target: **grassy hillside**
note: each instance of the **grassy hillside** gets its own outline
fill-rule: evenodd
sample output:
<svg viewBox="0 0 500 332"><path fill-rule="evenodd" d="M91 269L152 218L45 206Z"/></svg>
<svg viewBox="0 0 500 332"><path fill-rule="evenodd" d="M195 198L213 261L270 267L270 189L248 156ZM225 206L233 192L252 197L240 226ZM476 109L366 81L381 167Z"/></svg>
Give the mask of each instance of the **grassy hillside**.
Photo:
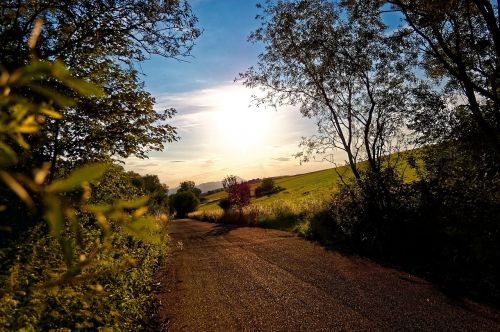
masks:
<svg viewBox="0 0 500 332"><path fill-rule="evenodd" d="M276 204L278 202L283 202L296 205L305 203L308 201L323 201L329 198L330 195L337 190L342 178L346 181L353 177L348 166L340 167L291 176L280 176L274 178L276 185L286 189L278 193L258 198L252 197L251 204L263 207ZM408 155L418 156L421 150L412 150L414 151L403 152L400 156L400 161L398 165L398 170L404 177L405 181L413 181L416 177L416 171L408 166L406 160ZM200 205L199 212L222 212L222 209L217 205L219 201L227 196L226 192L220 192L205 196L206 202ZM255 188L260 185L260 182L251 185L252 195ZM362 169L365 163L360 163ZM390 157L395 159L395 156Z"/></svg>

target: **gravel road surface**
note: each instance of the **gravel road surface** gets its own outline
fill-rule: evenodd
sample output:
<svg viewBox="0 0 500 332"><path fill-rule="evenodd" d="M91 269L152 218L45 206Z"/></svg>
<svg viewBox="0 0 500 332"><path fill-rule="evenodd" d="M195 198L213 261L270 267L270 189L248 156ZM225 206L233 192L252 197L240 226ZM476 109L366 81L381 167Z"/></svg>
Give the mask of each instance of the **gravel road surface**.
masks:
<svg viewBox="0 0 500 332"><path fill-rule="evenodd" d="M153 327L154 331L500 331L500 311L464 299L450 298L422 279L394 269L383 267L364 258L344 255L299 238L290 233L275 230L219 225L183 219L173 221L170 228L172 240L172 251L166 266L158 274L159 287L157 297L161 304Z"/></svg>

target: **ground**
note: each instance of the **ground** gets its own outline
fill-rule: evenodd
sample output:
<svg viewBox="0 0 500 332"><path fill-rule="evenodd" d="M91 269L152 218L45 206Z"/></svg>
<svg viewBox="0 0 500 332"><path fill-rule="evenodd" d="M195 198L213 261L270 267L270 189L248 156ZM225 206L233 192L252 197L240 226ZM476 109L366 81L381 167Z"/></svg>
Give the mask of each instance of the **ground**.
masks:
<svg viewBox="0 0 500 332"><path fill-rule="evenodd" d="M156 295L160 304L153 329L167 331L327 331L350 330L377 331L399 330L454 331L500 331L500 311L468 300L448 297L426 281L395 269L384 267L363 258L338 253L297 237L291 233L275 230L212 224L184 219L172 222L170 231L172 239L172 251L167 264L158 275L159 288Z"/></svg>

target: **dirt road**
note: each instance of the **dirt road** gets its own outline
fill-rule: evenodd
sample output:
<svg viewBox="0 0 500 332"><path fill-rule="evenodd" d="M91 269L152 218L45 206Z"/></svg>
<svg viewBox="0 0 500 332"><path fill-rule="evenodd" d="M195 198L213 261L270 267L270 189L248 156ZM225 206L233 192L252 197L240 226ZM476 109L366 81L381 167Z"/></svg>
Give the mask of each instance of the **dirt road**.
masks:
<svg viewBox="0 0 500 332"><path fill-rule="evenodd" d="M500 312L469 301L451 299L443 294L426 281L399 271L381 266L362 258L342 255L296 237L292 233L255 228L240 228L206 223L189 220L177 220L172 222L171 231L173 249L167 265L159 276L160 287L158 297L161 303L156 330L171 331L392 331L500 331Z"/></svg>

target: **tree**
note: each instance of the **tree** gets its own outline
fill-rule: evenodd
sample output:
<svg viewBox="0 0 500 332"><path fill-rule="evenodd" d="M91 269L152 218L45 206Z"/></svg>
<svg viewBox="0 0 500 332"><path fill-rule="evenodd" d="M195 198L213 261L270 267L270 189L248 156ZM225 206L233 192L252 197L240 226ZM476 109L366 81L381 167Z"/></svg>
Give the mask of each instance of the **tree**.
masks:
<svg viewBox="0 0 500 332"><path fill-rule="evenodd" d="M394 37L408 39L416 51L421 54L421 65L430 77L440 79L444 78L448 89L457 92L465 97L468 110L477 124L485 142L486 142L500 154L500 97L499 93L500 71L500 24L498 2L482 0L427 1L389 0L383 1L375 0L383 9L385 4L391 5L391 10L399 13L405 21L399 29L395 30ZM355 4L352 8L363 5L364 1L349 1Z"/></svg>
<svg viewBox="0 0 500 332"><path fill-rule="evenodd" d="M191 212L196 211L200 203L201 190L195 186L195 181L184 181L180 183L179 188L175 194L170 196L170 204L171 208L177 212L177 217L182 217Z"/></svg>
<svg viewBox="0 0 500 332"><path fill-rule="evenodd" d="M261 185L255 188L255 195L256 197L260 197L265 195L269 195L280 192L280 191L285 190L281 187L277 186L276 185L273 178L264 178L262 181Z"/></svg>
<svg viewBox="0 0 500 332"><path fill-rule="evenodd" d="M30 141L36 161L52 161L52 175L58 161L74 164L81 161L98 159L102 155L121 157L133 155L144 158L148 150L162 150L164 143L176 139L176 130L165 122L176 112L172 108L158 113L153 109L155 100L149 93L145 92L134 65L145 60L151 55L177 58L189 55L194 41L201 32L196 27L197 20L185 0L160 1L111 0L81 1L71 0L62 2L53 0L31 2L7 0L0 3L0 43L2 47L0 58L1 65L11 71L25 64L33 54L44 60L63 60L77 77L85 78L104 87L106 97L101 99L81 97L75 98L76 103L63 111L63 120L49 120L42 134L31 137ZM25 43L38 17L44 22L35 51L30 53ZM31 87L25 95L31 95L55 84L51 81L40 82L38 89Z"/></svg>
<svg viewBox="0 0 500 332"><path fill-rule="evenodd" d="M257 67L253 67L239 77L247 87L262 87L266 92L264 96L257 99L258 104L288 105L299 106L303 116L316 119L319 134L303 140L304 151L298 155L306 162L313 154L326 155L335 149L343 150L355 178L361 179L358 161L366 158L371 172L380 173L382 166L382 156L397 150L404 137L402 130L406 125L404 114L410 110L415 86L424 91L426 87L418 84L410 69L414 59L403 51L401 45L385 37L385 26L377 15L364 15L361 19L350 14L343 5L324 0L298 1L276 2L269 1L263 8L264 15L258 16L262 25L248 38L253 42L263 42L266 50L260 55ZM363 9L374 14L378 7L371 5Z"/></svg>
<svg viewBox="0 0 500 332"><path fill-rule="evenodd" d="M240 181L237 177L233 175L229 175L224 178L222 182L223 186L228 193L229 205L232 208L236 208L241 211L242 209L250 203L250 199L251 195L249 186L245 181Z"/></svg>
<svg viewBox="0 0 500 332"><path fill-rule="evenodd" d="M261 187L262 191L272 191L275 187L275 183L273 178L264 178L260 187Z"/></svg>
<svg viewBox="0 0 500 332"><path fill-rule="evenodd" d="M188 191L193 193L199 199L201 194L201 190L200 189L196 187L195 182L191 181L185 181L180 183L180 186L177 192L186 192Z"/></svg>
<svg viewBox="0 0 500 332"><path fill-rule="evenodd" d="M176 211L178 217L183 217L189 213L194 211L198 208L200 201L193 192L189 191L185 191L183 192L179 192L174 195L170 196L170 201L172 209Z"/></svg>

